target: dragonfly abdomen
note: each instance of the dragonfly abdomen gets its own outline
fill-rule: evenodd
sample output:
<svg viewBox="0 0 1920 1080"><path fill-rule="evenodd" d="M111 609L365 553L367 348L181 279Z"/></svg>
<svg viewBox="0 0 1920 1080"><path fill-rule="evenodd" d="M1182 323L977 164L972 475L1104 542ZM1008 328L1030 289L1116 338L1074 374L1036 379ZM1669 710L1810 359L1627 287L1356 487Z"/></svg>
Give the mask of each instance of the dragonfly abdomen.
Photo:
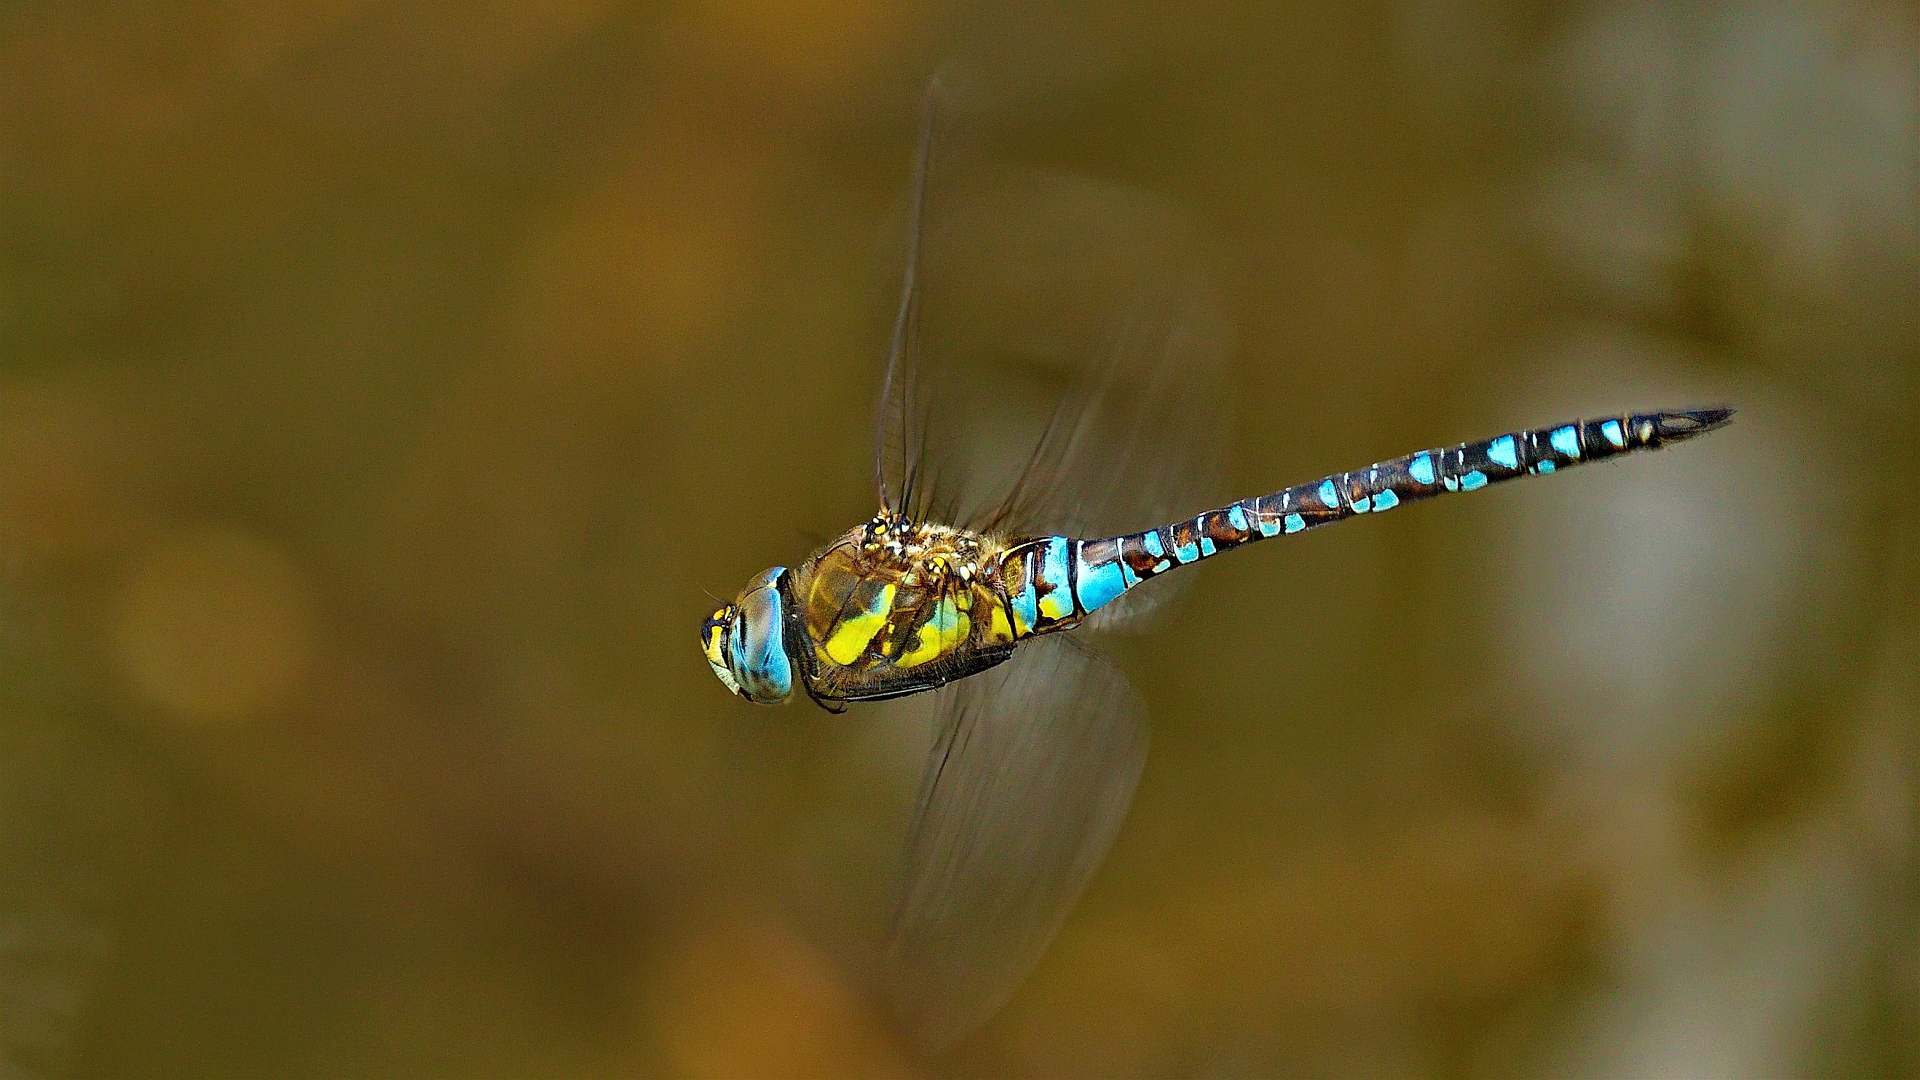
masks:
<svg viewBox="0 0 1920 1080"><path fill-rule="evenodd" d="M1527 475L1543 474L1695 437L1727 424L1733 410L1720 408L1625 415L1514 432L1449 448L1426 450L1201 513L1192 519L1134 534L1098 540L1045 537L1016 546L1003 556L1002 567L1015 637L1068 628L1131 588L1159 574L1262 539L1290 534L1450 492L1470 491Z"/></svg>
<svg viewBox="0 0 1920 1080"><path fill-rule="evenodd" d="M1573 422L1505 434L1444 449L1427 450L1234 504L1255 525L1256 539L1289 534L1449 492L1468 492L1526 475L1540 475L1688 439L1725 425L1733 410L1718 408L1628 415Z"/></svg>

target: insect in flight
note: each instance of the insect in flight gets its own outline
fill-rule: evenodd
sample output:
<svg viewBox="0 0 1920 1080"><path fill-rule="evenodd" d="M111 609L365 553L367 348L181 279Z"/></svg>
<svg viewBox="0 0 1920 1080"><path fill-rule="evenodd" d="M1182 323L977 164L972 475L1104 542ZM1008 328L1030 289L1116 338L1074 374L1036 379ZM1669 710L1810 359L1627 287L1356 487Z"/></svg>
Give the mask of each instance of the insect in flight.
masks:
<svg viewBox="0 0 1920 1080"><path fill-rule="evenodd" d="M1094 361L1074 370L1045 429L1009 480L984 493L942 450L965 439L968 423L949 414L947 396L965 381L951 362L933 360L921 350L922 238L935 136L937 85L928 95L910 200L907 267L881 394L873 460L880 511L792 568L770 567L703 622L701 644L719 681L752 703L779 704L799 693L832 710L937 690L935 736L906 849L888 956L890 992L899 1018L925 1046L940 1047L993 1013L1032 968L1112 843L1140 773L1146 746L1145 709L1116 668L1064 631L1133 622L1168 585L1154 579L1240 547L1431 497L1662 447L1724 426L1733 410L1712 408L1630 413L1550 426L1410 455L1198 512L1208 408L1222 395L1198 390L1226 348L1204 284L1177 274L1127 294L1120 330L1106 335Z"/></svg>

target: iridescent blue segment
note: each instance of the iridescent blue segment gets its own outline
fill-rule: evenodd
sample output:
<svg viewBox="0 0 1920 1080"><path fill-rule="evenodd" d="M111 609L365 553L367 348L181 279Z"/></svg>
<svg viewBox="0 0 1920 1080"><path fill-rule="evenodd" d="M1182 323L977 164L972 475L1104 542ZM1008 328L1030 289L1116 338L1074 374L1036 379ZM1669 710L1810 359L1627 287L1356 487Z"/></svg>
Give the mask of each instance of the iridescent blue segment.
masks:
<svg viewBox="0 0 1920 1080"><path fill-rule="evenodd" d="M1016 633L1023 634L1029 631L1037 622L1037 592L1034 583L1029 579L1024 583L1024 588L1010 597L1010 606L1012 611Z"/></svg>
<svg viewBox="0 0 1920 1080"><path fill-rule="evenodd" d="M1111 602L1129 587L1120 558L1120 542L1116 539L1075 544L1076 574L1074 587L1079 606L1083 613L1089 613Z"/></svg>
<svg viewBox="0 0 1920 1080"><path fill-rule="evenodd" d="M1104 540L1080 541L1052 536L1036 542L1026 562L1034 571L1009 598L1017 635L1063 627L1114 601L1129 588L1167 570L1276 535L1290 535L1364 513L1384 511L1447 491L1471 491L1523 475L1539 474L1692 437L1726 424L1730 409L1634 415L1519 432L1445 449L1432 449L1230 505L1159 529Z"/></svg>
<svg viewBox="0 0 1920 1080"><path fill-rule="evenodd" d="M1045 584L1058 589L1064 588L1068 582L1067 569L1071 543L1066 538L1052 537L1047 540L1041 549L1041 561L1039 571L1039 579Z"/></svg>
<svg viewBox="0 0 1920 1080"><path fill-rule="evenodd" d="M1708 409L1624 416L1511 433L1446 449L1432 449L1240 502L1184 522L1117 539L1117 548L1083 548L1079 589L1082 608L1089 611L1137 583L1175 566L1198 561L1241 545L1277 535L1291 535L1360 514L1383 511L1449 491L1472 491L1521 476L1540 474L1696 436L1726 424L1732 410Z"/></svg>
<svg viewBox="0 0 1920 1080"><path fill-rule="evenodd" d="M1041 592L1037 605L1038 613L1044 620L1056 622L1073 618L1074 604L1069 567L1071 541L1062 537L1052 537L1045 540L1036 575Z"/></svg>
<svg viewBox="0 0 1920 1080"><path fill-rule="evenodd" d="M1002 559L1001 567L1011 629L1015 637L1023 637L1035 632L1038 619L1038 602L1039 592L1036 580L1036 567L1040 561L1036 545L1030 544L1012 550Z"/></svg>

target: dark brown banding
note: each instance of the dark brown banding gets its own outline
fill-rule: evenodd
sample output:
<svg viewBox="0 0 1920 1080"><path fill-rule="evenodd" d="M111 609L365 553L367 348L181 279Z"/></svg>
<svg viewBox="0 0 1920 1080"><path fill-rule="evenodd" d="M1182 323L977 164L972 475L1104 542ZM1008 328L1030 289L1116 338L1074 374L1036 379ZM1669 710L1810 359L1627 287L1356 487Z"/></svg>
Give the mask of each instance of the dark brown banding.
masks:
<svg viewBox="0 0 1920 1080"><path fill-rule="evenodd" d="M1003 555L1000 562L1003 587L1007 596L1016 597L1024 592L1031 578L1030 562L1033 552L1032 546L1023 545L1012 550Z"/></svg>
<svg viewBox="0 0 1920 1080"><path fill-rule="evenodd" d="M1197 550L1198 536L1193 521L1183 521L1167 528L1173 543L1169 546L1168 555L1180 561L1174 553L1183 550L1191 548Z"/></svg>
<svg viewBox="0 0 1920 1080"><path fill-rule="evenodd" d="M1085 542L1081 548L1081 556L1088 566L1097 566L1114 560L1120 556L1121 545L1119 537Z"/></svg>
<svg viewBox="0 0 1920 1080"><path fill-rule="evenodd" d="M1261 496L1253 500L1258 517L1269 524L1280 525L1284 520L1284 516L1292 511L1290 491L1284 490Z"/></svg>
<svg viewBox="0 0 1920 1080"><path fill-rule="evenodd" d="M1129 569L1139 578L1146 578L1153 575L1155 566L1159 564L1160 558L1153 555L1144 544L1143 533L1123 538L1121 549L1121 557Z"/></svg>
<svg viewBox="0 0 1920 1080"><path fill-rule="evenodd" d="M1342 474L1338 483L1343 488L1347 504L1357 505L1364 499L1368 498L1371 492L1365 480L1366 472L1362 471Z"/></svg>
<svg viewBox="0 0 1920 1080"><path fill-rule="evenodd" d="M1226 512L1222 511L1211 511L1202 515L1201 524L1206 536L1213 544L1216 551L1226 550L1246 542L1249 535L1248 531L1235 528Z"/></svg>

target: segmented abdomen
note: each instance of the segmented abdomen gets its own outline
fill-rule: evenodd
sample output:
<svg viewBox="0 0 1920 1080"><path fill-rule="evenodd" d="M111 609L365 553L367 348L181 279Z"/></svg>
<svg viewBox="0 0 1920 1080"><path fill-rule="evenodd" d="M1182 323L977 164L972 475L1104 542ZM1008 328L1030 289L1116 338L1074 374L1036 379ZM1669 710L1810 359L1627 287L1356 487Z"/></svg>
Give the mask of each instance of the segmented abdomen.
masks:
<svg viewBox="0 0 1920 1080"><path fill-rule="evenodd" d="M1099 540L1047 537L1020 544L1003 555L1001 565L1015 637L1067 628L1143 580L1257 540L1296 533L1366 513L1378 512L1447 492L1472 490L1526 475L1546 473L1697 436L1728 423L1730 408L1625 415L1522 431L1445 449L1427 450L1211 510L1192 519L1139 533Z"/></svg>

